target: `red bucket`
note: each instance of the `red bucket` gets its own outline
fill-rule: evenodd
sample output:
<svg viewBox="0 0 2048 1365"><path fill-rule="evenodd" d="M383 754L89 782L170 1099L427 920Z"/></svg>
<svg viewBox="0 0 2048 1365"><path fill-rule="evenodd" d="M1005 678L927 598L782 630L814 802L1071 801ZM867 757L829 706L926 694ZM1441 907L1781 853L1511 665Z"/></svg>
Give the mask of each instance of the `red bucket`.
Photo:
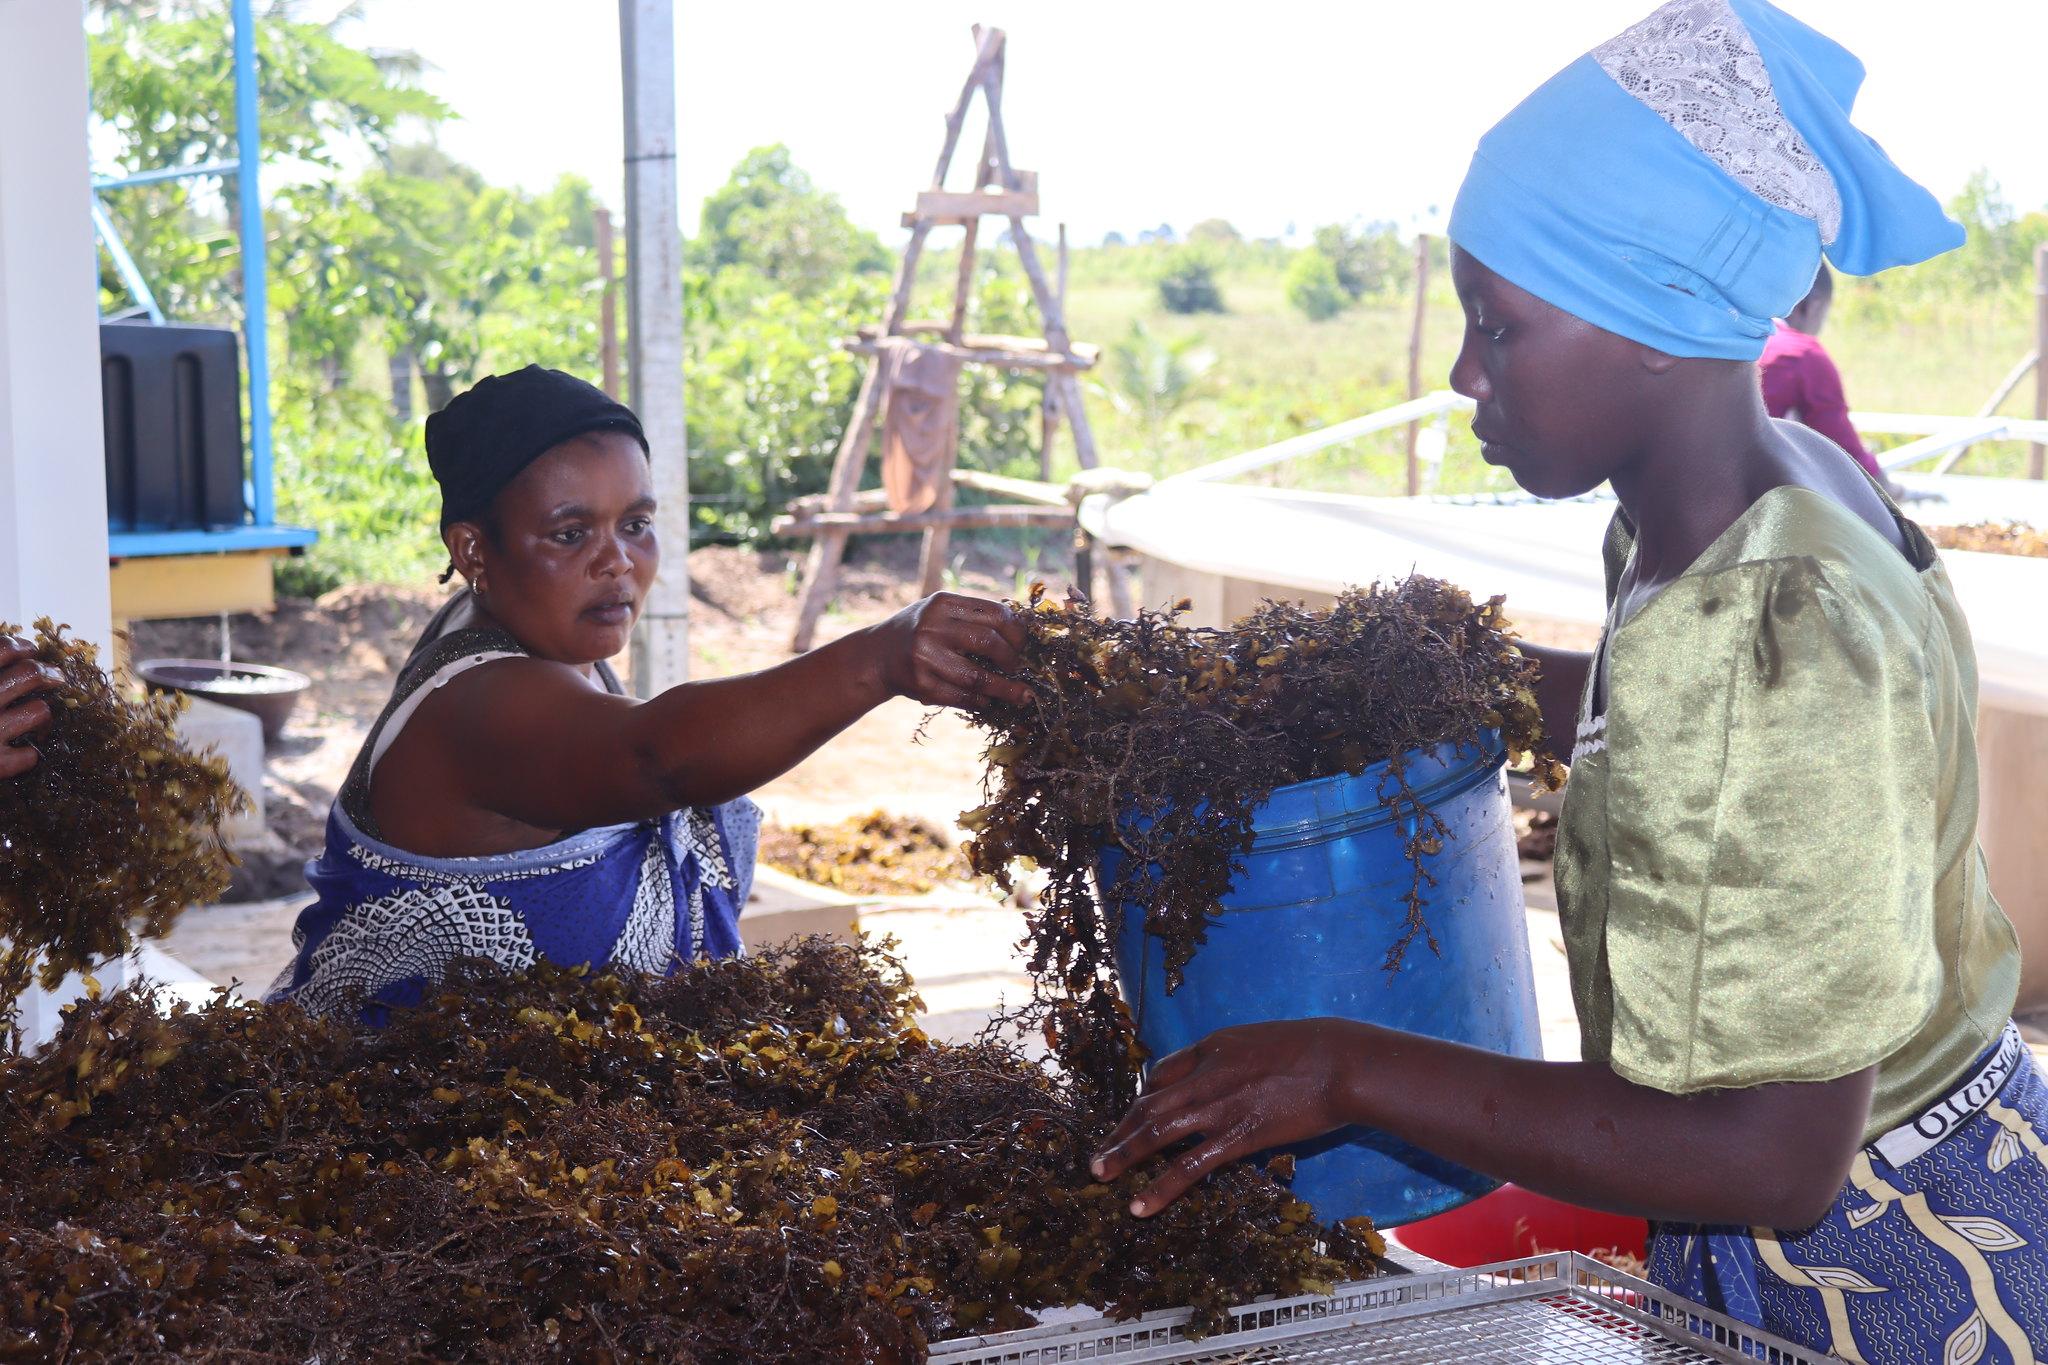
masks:
<svg viewBox="0 0 2048 1365"><path fill-rule="evenodd" d="M1395 1228L1392 1235L1407 1248L1449 1265L1461 1268L1561 1251L1576 1251L1613 1263L1646 1260L1648 1225L1645 1220L1581 1208L1508 1184L1460 1208Z"/></svg>

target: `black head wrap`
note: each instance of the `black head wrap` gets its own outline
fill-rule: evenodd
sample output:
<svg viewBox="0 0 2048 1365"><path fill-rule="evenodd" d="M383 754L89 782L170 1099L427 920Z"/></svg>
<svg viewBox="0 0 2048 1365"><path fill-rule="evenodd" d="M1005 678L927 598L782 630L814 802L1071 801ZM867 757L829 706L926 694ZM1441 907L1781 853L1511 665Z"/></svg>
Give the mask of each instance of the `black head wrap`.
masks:
<svg viewBox="0 0 2048 1365"><path fill-rule="evenodd" d="M442 527L473 517L487 509L498 493L539 456L565 441L596 430L623 430L648 450L645 434L633 412L593 385L561 371L530 365L516 372L486 377L426 419L425 442L429 465L443 493Z"/></svg>

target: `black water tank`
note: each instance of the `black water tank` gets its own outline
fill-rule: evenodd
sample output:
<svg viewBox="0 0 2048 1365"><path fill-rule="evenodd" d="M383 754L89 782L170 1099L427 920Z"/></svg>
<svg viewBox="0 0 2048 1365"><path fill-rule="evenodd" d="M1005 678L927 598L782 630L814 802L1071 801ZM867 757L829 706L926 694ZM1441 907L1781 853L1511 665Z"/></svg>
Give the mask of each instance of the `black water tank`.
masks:
<svg viewBox="0 0 2048 1365"><path fill-rule="evenodd" d="M233 330L200 326L102 323L100 327L105 453L109 530L119 532L222 529L244 523L244 462L237 335Z"/></svg>

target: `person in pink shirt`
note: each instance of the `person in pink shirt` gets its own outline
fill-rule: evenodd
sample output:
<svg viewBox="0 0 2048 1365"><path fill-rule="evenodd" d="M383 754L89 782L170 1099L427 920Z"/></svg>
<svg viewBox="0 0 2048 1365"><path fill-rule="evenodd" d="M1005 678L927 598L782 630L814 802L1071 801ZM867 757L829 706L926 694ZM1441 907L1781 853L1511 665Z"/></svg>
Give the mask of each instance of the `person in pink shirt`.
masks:
<svg viewBox="0 0 2048 1365"><path fill-rule="evenodd" d="M1794 420L1822 434L1842 448L1880 484L1889 487L1887 479L1851 424L1840 372L1818 339L1832 302L1833 274L1823 263L1809 292L1785 318L1777 322L1759 362L1765 406L1772 417Z"/></svg>

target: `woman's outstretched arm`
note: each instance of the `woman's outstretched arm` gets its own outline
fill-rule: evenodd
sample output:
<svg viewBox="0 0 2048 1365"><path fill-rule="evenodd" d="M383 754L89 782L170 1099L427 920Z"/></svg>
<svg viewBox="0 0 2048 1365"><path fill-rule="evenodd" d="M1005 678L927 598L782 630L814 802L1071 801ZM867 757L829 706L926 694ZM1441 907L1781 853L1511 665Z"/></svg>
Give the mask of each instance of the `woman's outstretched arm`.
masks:
<svg viewBox="0 0 2048 1365"><path fill-rule="evenodd" d="M1018 668L1024 629L1000 603L942 593L782 665L735 677L682 684L644 702L600 693L566 665L527 658L500 661L457 677L432 704L436 746L458 770L452 775L476 806L541 829L575 829L654 817L682 807L708 805L738 797L785 772L875 706L899 694L928 704L966 707L1031 700L1029 688L1002 675Z"/></svg>

